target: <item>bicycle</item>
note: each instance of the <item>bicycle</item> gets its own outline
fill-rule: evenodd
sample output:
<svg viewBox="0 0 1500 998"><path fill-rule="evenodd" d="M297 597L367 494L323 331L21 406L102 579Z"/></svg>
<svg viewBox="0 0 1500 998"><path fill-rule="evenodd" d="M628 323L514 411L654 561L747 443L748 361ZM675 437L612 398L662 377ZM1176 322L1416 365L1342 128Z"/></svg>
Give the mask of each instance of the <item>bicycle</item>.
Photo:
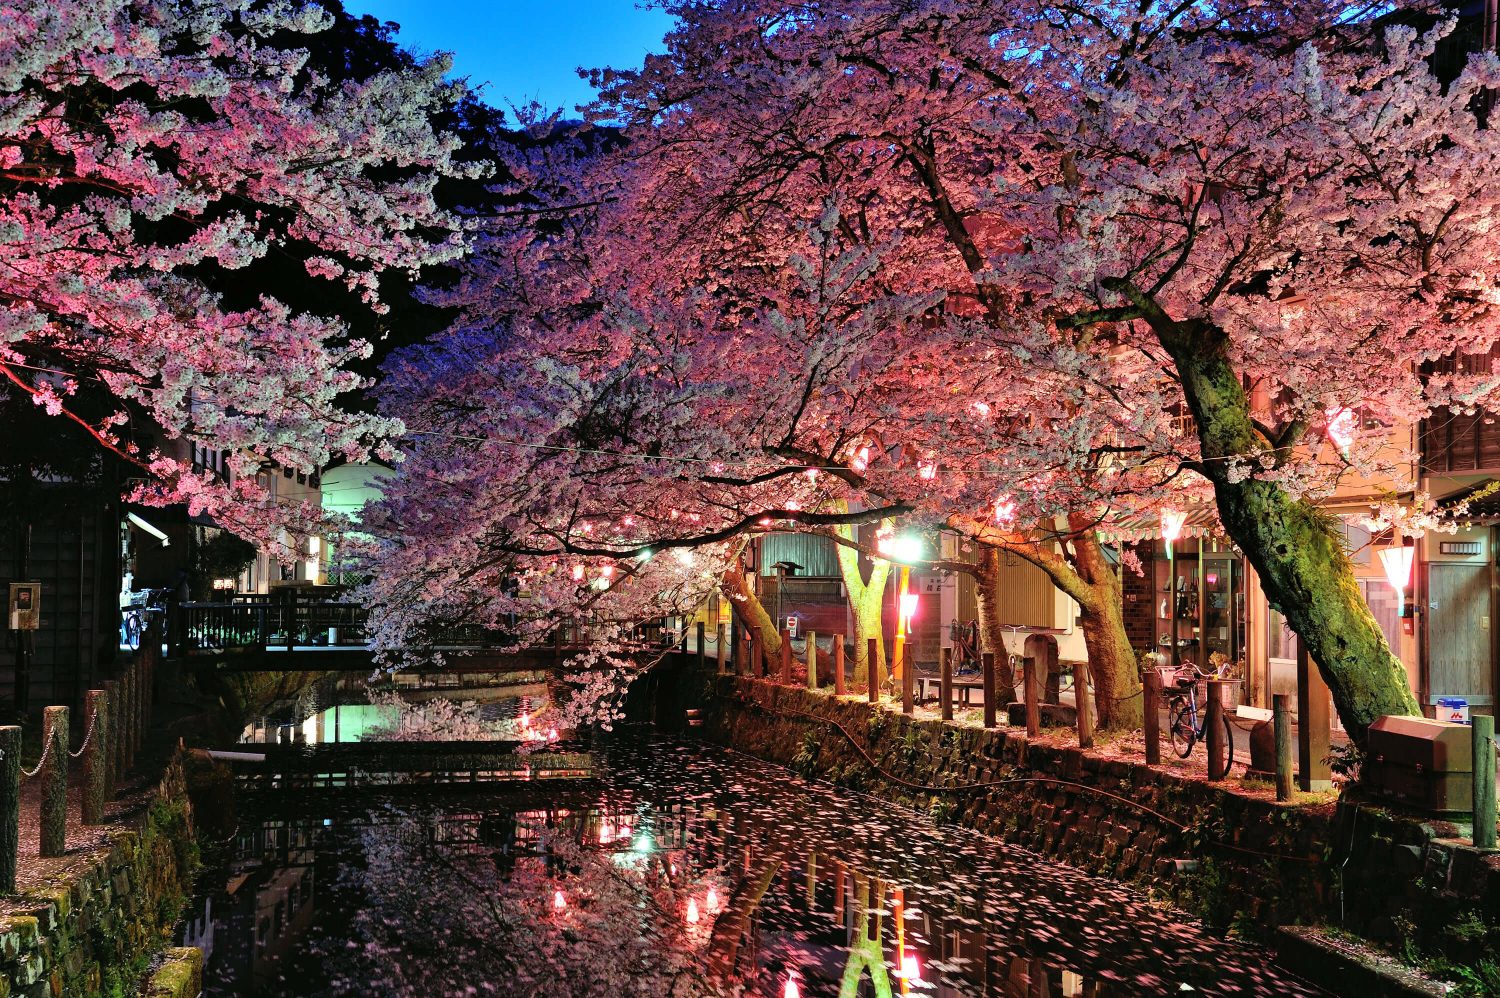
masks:
<svg viewBox="0 0 1500 998"><path fill-rule="evenodd" d="M1191 754L1195 745L1206 738L1207 715L1200 713L1197 697L1198 682L1202 680L1222 678L1219 672L1204 673L1191 663L1185 668L1192 668L1192 677L1185 679L1178 679L1167 702L1170 741L1177 756L1184 759ZM1227 712L1221 715L1224 728L1225 761L1224 772L1228 773L1232 766L1234 751L1233 726Z"/></svg>
<svg viewBox="0 0 1500 998"><path fill-rule="evenodd" d="M163 602L166 590L146 590L144 598L122 608L121 629L121 636L123 644L133 651L139 649L140 639L153 616L165 613L165 607Z"/></svg>

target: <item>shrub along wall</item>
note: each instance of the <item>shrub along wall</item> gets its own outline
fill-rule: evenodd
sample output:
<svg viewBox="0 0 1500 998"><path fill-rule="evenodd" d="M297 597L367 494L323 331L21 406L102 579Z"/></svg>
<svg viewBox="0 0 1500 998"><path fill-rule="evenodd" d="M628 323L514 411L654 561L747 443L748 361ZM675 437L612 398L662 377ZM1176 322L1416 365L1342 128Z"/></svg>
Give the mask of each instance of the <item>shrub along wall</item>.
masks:
<svg viewBox="0 0 1500 998"><path fill-rule="evenodd" d="M702 733L715 741L839 785L873 793L1089 871L1157 889L1214 925L1263 936L1277 926L1327 920L1390 941L1419 924L1439 933L1456 919L1471 945L1488 946L1500 921L1500 860L1443 840L1451 829L1362 804L1287 807L1141 764L1065 747L1028 742L1023 731L991 730L911 718L867 703L743 677L710 677ZM1195 860L1196 868L1184 871L1175 860Z"/></svg>
<svg viewBox="0 0 1500 998"><path fill-rule="evenodd" d="M134 995L150 962L166 942L187 895L198 858L181 758L173 760L139 817L138 830L119 830L75 871L46 886L26 891L11 907L23 912L0 916L0 996L22 995L34 998L86 995Z"/></svg>

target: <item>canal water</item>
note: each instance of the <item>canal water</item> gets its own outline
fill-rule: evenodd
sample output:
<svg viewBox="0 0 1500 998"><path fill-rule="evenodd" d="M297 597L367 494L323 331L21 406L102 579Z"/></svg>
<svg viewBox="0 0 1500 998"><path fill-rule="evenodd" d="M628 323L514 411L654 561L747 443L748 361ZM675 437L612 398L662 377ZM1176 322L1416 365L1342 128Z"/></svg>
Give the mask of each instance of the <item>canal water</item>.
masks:
<svg viewBox="0 0 1500 998"><path fill-rule="evenodd" d="M768 996L1005 996L1009 998L1107 998L1119 995L1311 995L1321 993L1275 970L1263 950L1214 937L1123 885L1089 876L871 797L803 781L780 768L712 746L646 735L616 735L600 746L593 779L479 787L269 791L241 802L241 827L201 879L181 940L208 950L206 995Z"/></svg>

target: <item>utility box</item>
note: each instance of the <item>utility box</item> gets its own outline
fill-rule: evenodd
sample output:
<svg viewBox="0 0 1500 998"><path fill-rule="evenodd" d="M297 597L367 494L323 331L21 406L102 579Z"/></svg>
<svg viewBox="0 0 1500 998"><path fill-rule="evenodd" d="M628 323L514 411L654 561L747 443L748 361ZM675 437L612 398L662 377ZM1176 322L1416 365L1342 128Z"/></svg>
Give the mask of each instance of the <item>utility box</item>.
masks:
<svg viewBox="0 0 1500 998"><path fill-rule="evenodd" d="M1449 814L1469 813L1472 809L1473 776L1472 733L1469 726L1419 717L1384 716L1377 719L1369 728L1366 760L1362 768L1362 783L1365 788L1382 797L1436 813Z"/></svg>

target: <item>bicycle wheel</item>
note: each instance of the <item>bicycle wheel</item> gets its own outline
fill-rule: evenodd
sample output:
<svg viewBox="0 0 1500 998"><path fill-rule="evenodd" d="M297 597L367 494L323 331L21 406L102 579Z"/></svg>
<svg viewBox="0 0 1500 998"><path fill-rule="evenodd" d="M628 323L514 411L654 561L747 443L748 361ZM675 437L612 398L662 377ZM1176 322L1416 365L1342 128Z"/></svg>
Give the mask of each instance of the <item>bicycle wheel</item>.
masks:
<svg viewBox="0 0 1500 998"><path fill-rule="evenodd" d="M1174 752L1181 758L1185 758L1191 753L1197 737L1192 721L1190 706L1186 698L1179 696L1173 698L1168 702L1169 736Z"/></svg>
<svg viewBox="0 0 1500 998"><path fill-rule="evenodd" d="M140 642L141 626L139 616L136 612L126 613L122 620L122 628L125 644L132 650L138 650Z"/></svg>

